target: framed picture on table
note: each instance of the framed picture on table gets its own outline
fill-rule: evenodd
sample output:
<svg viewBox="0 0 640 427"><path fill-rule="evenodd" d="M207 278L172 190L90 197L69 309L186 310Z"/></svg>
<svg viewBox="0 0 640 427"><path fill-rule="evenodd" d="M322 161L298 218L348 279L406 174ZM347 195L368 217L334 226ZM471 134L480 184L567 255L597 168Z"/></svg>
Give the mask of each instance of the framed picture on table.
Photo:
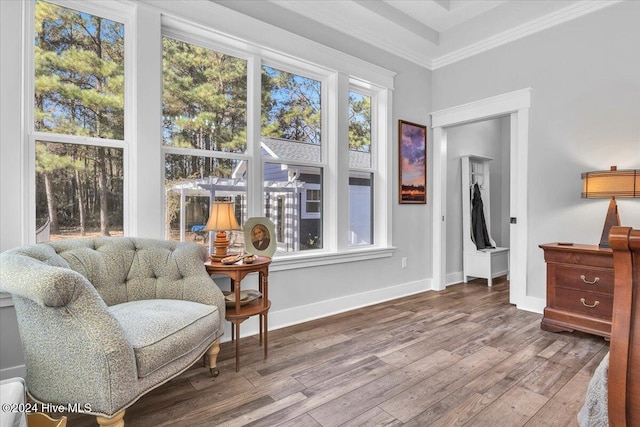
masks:
<svg viewBox="0 0 640 427"><path fill-rule="evenodd" d="M277 242L275 232L275 225L269 218L263 217L252 217L247 220L244 225L244 237L245 251L251 254L268 257L272 257L277 249Z"/></svg>

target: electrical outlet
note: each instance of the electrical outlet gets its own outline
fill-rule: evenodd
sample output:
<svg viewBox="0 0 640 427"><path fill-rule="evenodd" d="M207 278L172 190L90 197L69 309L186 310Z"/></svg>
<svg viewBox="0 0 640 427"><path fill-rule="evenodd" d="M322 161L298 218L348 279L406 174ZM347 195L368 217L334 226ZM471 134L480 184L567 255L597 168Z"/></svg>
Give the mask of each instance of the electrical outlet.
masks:
<svg viewBox="0 0 640 427"><path fill-rule="evenodd" d="M407 261L407 257L402 257L401 261L402 265L402 268L407 268L408 263Z"/></svg>

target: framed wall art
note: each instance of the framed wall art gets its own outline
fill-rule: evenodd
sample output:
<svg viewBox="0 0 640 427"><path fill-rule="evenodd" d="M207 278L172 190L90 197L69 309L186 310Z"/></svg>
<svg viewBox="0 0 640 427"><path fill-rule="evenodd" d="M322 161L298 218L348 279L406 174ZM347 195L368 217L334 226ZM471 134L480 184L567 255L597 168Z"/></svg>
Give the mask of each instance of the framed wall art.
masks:
<svg viewBox="0 0 640 427"><path fill-rule="evenodd" d="M427 198L426 141L427 132L426 126L413 123L402 120L399 120L398 128L399 132L399 204L426 204Z"/></svg>

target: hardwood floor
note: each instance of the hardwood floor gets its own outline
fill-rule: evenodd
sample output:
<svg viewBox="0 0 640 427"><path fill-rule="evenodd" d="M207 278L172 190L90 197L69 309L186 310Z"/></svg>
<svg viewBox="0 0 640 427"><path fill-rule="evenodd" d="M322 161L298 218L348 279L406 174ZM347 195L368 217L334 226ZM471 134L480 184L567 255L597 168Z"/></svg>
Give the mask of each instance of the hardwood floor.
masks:
<svg viewBox="0 0 640 427"><path fill-rule="evenodd" d="M490 288L480 279L466 284L453 285L441 292L432 291L269 332L269 359L264 360L256 336L241 339L242 365L239 373L235 373L234 344L224 342L218 361L220 376L214 379L199 365L143 397L125 412L125 425L132 427L159 426L401 426L577 426L576 415L583 403L587 384L597 366L608 350L608 344L602 338L580 333L552 333L539 330L541 315L514 309L508 302L508 283L503 280ZM96 425L94 417L72 414L68 423L71 427Z"/></svg>

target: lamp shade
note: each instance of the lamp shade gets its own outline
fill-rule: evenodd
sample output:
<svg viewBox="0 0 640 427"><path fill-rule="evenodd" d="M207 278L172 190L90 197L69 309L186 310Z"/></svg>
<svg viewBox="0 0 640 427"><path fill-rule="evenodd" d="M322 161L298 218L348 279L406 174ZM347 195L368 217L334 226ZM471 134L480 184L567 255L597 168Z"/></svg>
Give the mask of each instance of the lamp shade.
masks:
<svg viewBox="0 0 640 427"><path fill-rule="evenodd" d="M640 170L617 170L617 166L611 166L611 170L607 171L599 171L587 172L582 174L583 185L582 198L611 198L607 212L599 246L601 248L610 248L609 237L611 227L620 225L620 219L616 202L616 198L636 198L640 197Z"/></svg>
<svg viewBox="0 0 640 427"><path fill-rule="evenodd" d="M582 198L608 198L612 197L621 198L636 198L640 197L640 170L619 170L614 166L608 171L598 171L586 172L582 174L583 187Z"/></svg>
<svg viewBox="0 0 640 427"><path fill-rule="evenodd" d="M206 231L216 231L237 230L241 229L236 219L234 209L234 202L220 202L216 201L211 205L209 218L204 229Z"/></svg>

